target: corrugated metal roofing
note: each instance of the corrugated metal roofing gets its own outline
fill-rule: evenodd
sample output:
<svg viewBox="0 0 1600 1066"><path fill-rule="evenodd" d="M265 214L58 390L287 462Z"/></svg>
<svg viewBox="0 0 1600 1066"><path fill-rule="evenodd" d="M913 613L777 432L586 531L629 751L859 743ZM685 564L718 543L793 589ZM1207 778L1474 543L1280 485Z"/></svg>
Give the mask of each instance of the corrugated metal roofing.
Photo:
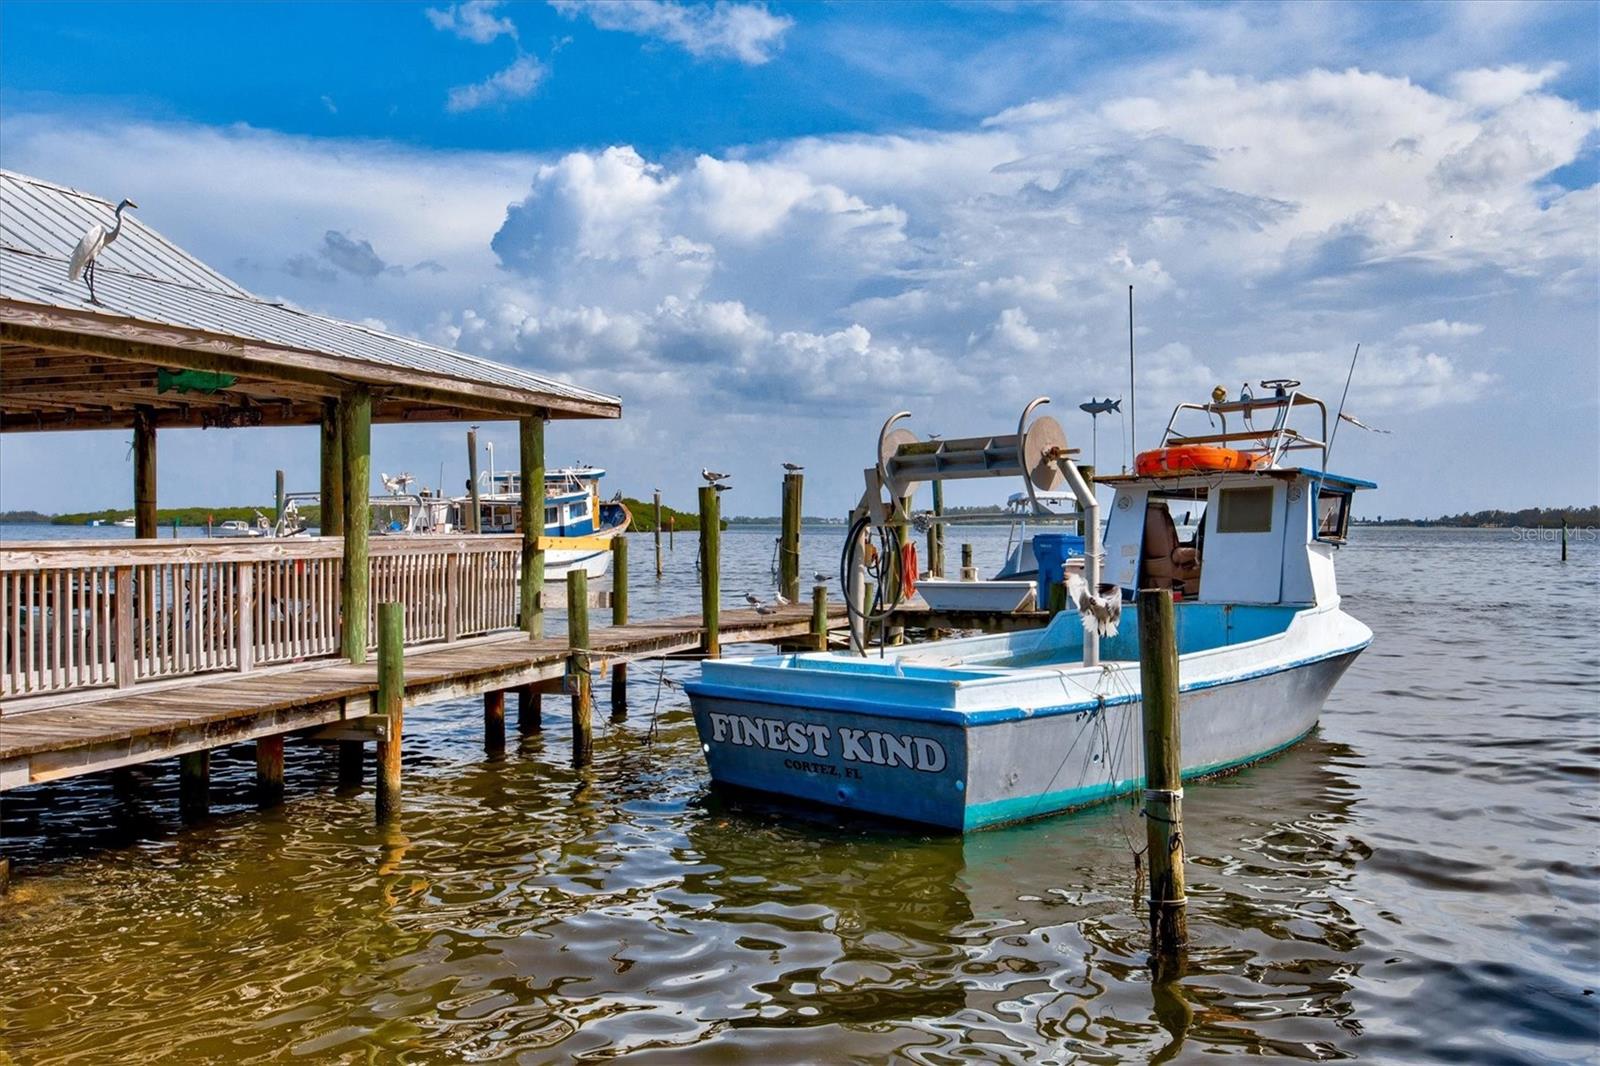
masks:
<svg viewBox="0 0 1600 1066"><path fill-rule="evenodd" d="M66 279L72 251L92 223L111 226L115 205L102 198L7 171L0 171L0 299L99 315L121 316L141 322L239 338L270 346L311 352L472 384L486 385L586 403L621 406L618 398L458 352L258 298L161 236L130 212L125 212L122 233L96 260L96 289L100 304L90 304L86 285Z"/></svg>

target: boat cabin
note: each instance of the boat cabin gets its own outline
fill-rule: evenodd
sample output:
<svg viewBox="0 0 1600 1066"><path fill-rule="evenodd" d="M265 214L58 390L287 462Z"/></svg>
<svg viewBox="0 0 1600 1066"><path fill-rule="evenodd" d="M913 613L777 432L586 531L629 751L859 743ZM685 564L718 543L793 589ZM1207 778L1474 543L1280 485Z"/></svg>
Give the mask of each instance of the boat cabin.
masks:
<svg viewBox="0 0 1600 1066"><path fill-rule="evenodd" d="M1372 482L1326 472L1328 413L1322 401L1299 392L1299 383L1281 379L1261 383L1271 393L1228 400L1219 388L1209 404L1180 404L1170 419L1159 449L1138 455L1135 474L1099 478L1098 482L1115 490L1104 540L1106 583L1120 586L1128 598L1141 588L1170 588L1178 599L1231 604L1313 604L1330 602L1337 597L1332 553L1346 540L1354 491L1377 487ZM1320 414L1320 433L1315 435L1291 425L1294 415ZM1318 466L1294 466L1284 460L1300 450L1318 454ZM1190 536L1181 535L1176 515L1200 514ZM1210 432L1179 428L1181 418L1196 423L1202 415Z"/></svg>
<svg viewBox="0 0 1600 1066"><path fill-rule="evenodd" d="M599 495L599 480L605 476L605 469L592 467L573 467L553 470L546 474L545 499L545 535L556 537L578 537L591 535L599 531L603 525ZM521 477L517 472L495 473L488 478L488 491L481 496L482 532L487 533L515 532L521 528Z"/></svg>

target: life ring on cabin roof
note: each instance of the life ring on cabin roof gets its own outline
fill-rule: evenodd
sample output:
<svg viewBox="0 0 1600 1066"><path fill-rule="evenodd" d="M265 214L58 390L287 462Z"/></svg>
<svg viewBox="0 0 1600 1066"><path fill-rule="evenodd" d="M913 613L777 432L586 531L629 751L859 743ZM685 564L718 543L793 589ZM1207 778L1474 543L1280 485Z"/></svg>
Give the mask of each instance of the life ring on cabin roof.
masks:
<svg viewBox="0 0 1600 1066"><path fill-rule="evenodd" d="M1239 471L1257 469L1268 461L1269 455L1265 452L1247 452L1234 449L1201 445L1181 445L1147 451L1136 455L1135 471L1140 476L1166 476L1198 472Z"/></svg>

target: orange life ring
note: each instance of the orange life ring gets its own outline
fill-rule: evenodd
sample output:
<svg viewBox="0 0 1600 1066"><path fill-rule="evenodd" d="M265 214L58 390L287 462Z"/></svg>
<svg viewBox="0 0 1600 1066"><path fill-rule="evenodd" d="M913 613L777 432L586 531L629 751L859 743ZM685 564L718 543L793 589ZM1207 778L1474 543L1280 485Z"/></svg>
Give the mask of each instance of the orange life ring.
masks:
<svg viewBox="0 0 1600 1066"><path fill-rule="evenodd" d="M1256 469L1267 461L1267 452L1248 452L1214 446L1188 445L1170 447L1139 453L1136 458L1135 470L1139 476L1167 476L1193 472L1238 471Z"/></svg>
<svg viewBox="0 0 1600 1066"><path fill-rule="evenodd" d="M916 593L917 568L918 564L916 544L908 540L901 545L901 589L900 598L902 602L911 598Z"/></svg>

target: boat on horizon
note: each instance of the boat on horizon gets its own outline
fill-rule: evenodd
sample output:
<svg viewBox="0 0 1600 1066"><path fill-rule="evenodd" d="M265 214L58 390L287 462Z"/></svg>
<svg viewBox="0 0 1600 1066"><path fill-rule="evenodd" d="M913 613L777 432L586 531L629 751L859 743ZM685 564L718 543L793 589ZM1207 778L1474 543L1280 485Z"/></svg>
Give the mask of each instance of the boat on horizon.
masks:
<svg viewBox="0 0 1600 1066"><path fill-rule="evenodd" d="M1043 629L873 649L872 655L826 652L705 661L698 679L685 686L714 783L964 832L1097 804L1144 787L1140 658L1134 597L1141 588L1172 590L1179 657L1179 709L1183 777L1189 779L1239 768L1283 750L1312 733L1331 689L1372 638L1371 630L1341 608L1333 557L1346 540L1353 494L1373 482L1327 472L1328 410L1291 381L1273 381L1271 396L1178 405L1157 449L1141 455L1134 473L1096 479L1113 493L1104 535L1102 586L1095 486L1078 490L1087 514L1085 576L1073 596L1087 611L1065 610ZM990 476L1003 447L1019 472L1041 468L1021 458L1052 457L1076 484L1084 484L1065 444L1041 450L1020 425L1016 438L976 438L977 459L949 458L917 441L884 449L880 468L891 495L928 477L925 471L987 464ZM1204 507L1192 540L1180 540L1173 510ZM1221 432L1178 432L1174 426L1185 413L1221 424ZM1290 424L1303 414L1320 414L1320 433L1303 432ZM1316 467L1292 462L1309 451L1320 459Z"/></svg>

